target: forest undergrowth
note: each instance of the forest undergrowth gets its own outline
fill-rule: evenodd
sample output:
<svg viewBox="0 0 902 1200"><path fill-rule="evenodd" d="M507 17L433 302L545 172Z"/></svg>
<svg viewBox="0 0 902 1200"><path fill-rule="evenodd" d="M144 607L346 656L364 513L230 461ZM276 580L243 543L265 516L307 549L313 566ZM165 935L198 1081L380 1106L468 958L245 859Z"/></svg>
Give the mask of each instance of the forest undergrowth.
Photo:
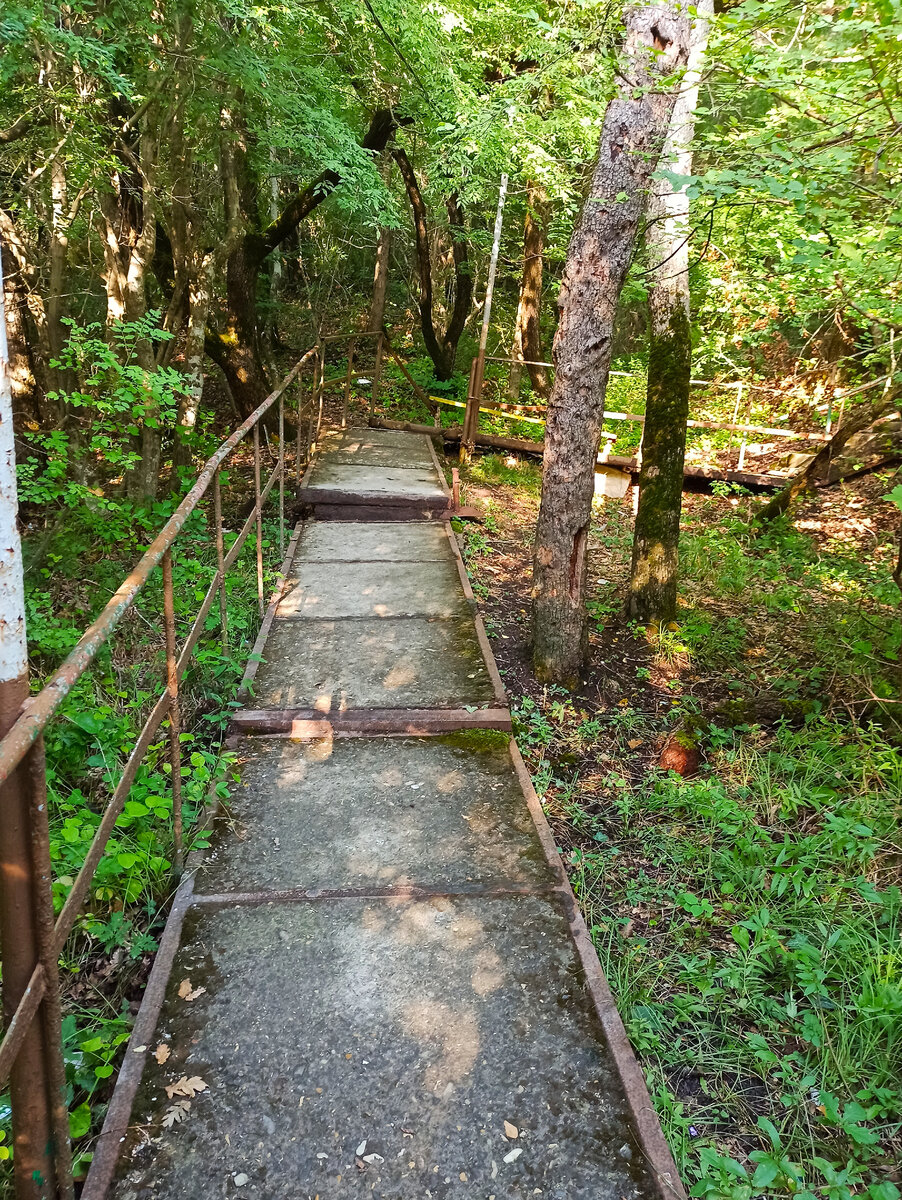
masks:
<svg viewBox="0 0 902 1200"><path fill-rule="evenodd" d="M899 826L902 768L897 714L900 629L892 568L896 521L882 497L895 483L889 472L823 491L781 527L753 538L747 519L757 500L725 484L713 495L685 495L679 621L662 630L625 621L621 602L629 569L632 516L631 500L596 502L591 535L592 664L579 694L537 686L528 662L530 552L540 487L540 471L533 464L489 455L473 462L464 498L482 505L485 521L458 529L471 578L515 713L517 734L684 1180L694 1196L735 1200L791 1196L895 1200L902 1184L902 990L899 948L902 919Z"/></svg>

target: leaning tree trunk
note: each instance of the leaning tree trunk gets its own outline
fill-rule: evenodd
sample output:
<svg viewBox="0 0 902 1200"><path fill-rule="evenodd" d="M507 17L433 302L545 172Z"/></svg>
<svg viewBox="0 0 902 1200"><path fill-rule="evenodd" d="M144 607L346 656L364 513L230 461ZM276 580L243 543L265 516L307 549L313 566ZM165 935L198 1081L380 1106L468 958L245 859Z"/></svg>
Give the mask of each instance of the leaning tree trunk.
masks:
<svg viewBox="0 0 902 1200"><path fill-rule="evenodd" d="M268 394L269 388L258 323L257 294L260 271L264 263L296 230L302 221L342 183L341 175L328 168L315 180L290 198L277 216L262 230L253 228L229 244L226 273L226 313L224 330L217 334L209 332L206 341L207 352L223 371L230 391L243 417L249 416ZM226 140L220 166L227 225L231 227L254 221L252 190L247 161L246 140L239 128L230 145ZM390 109L380 109L373 113L369 128L361 143L362 148L375 156L385 150L399 123Z"/></svg>
<svg viewBox="0 0 902 1200"><path fill-rule="evenodd" d="M619 96L608 104L590 191L570 244L560 292L560 321L554 345L556 375L549 403L545 442L543 488L534 549L532 625L534 665L538 678L575 687L589 646L585 594L588 532L617 304L632 257L647 190L664 141L677 89L669 80L688 60L689 22L683 13L670 6L629 10Z"/></svg>
<svg viewBox="0 0 902 1200"><path fill-rule="evenodd" d="M527 183L527 209L524 224L524 261L511 357L513 361L508 382L510 398L515 403L519 396L523 361L534 364L542 360L542 352L540 323L544 249L548 208L544 189L533 183ZM546 368L528 364L527 369L533 388L541 397L548 397L549 382Z"/></svg>
<svg viewBox="0 0 902 1200"><path fill-rule="evenodd" d="M896 389L891 390L891 380L887 380L887 386L879 399L854 411L835 432L833 436L798 474L790 480L786 487L769 500L755 515L755 523L761 527L786 514L796 499L812 490L817 484L827 479L831 465L854 435L867 428L887 412L897 401L898 393Z"/></svg>
<svg viewBox="0 0 902 1200"><path fill-rule="evenodd" d="M646 407L628 602L628 615L643 622L667 623L676 617L678 549L687 424L689 415L691 362L689 264L689 199L686 186L676 189L668 179L658 179L652 186L646 216L646 242L653 271L649 293L650 340ZM707 44L713 0L698 0L691 36L689 64L677 97L660 161L674 175L689 176L692 166L692 142L700 76Z"/></svg>
<svg viewBox="0 0 902 1200"><path fill-rule="evenodd" d="M473 279L468 258L464 212L456 194L445 200L452 243L455 289L451 314L443 333L436 329L433 314L433 287L431 239L426 208L413 167L402 148L392 153L405 185L414 221L415 247L420 286L419 306L423 339L426 350L433 363L435 376L440 380L449 380L454 370L458 343L469 315L473 292Z"/></svg>

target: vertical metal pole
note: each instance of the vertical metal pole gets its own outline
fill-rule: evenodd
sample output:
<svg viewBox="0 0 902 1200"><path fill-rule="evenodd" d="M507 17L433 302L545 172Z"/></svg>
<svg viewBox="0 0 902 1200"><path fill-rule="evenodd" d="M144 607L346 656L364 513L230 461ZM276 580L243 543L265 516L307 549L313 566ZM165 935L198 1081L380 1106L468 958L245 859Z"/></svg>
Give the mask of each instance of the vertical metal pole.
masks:
<svg viewBox="0 0 902 1200"><path fill-rule="evenodd" d="M341 427L344 430L347 426L347 418L349 405L351 384L353 369L353 364L356 346L356 339L352 339L349 345L342 414Z"/></svg>
<svg viewBox="0 0 902 1200"><path fill-rule="evenodd" d="M297 437L294 454L294 487L301 487L301 422L303 418L303 369L297 378Z"/></svg>
<svg viewBox="0 0 902 1200"><path fill-rule="evenodd" d="M264 612L262 529L260 436L258 422L254 427L254 470L255 492L256 540L257 579L258 604L259 614L262 620Z"/></svg>
<svg viewBox="0 0 902 1200"><path fill-rule="evenodd" d="M38 917L35 908L35 886L31 838L30 774L28 760L23 761L0 788L0 945L2 949L2 993L4 1025L8 1024L26 990L39 959ZM29 694L23 575L19 530L11 386L6 332L2 267L0 263L0 549L0 738L14 725ZM52 1156L53 1126L50 1078L45 1032L40 1020L32 1020L11 1070L9 1082L12 1111L14 1185L16 1200L51 1200L55 1193Z"/></svg>
<svg viewBox="0 0 902 1200"><path fill-rule="evenodd" d="M219 601L221 628L221 643L222 653L225 657L228 652L228 626L227 597L225 585L224 552L224 544L222 514L220 469L217 468L214 475L213 487L215 532L216 536L217 567L220 578L219 591Z"/></svg>
<svg viewBox="0 0 902 1200"><path fill-rule="evenodd" d="M471 363L468 385L466 406L462 426L461 440L459 452L459 460L461 464L468 462L471 456L471 427L473 427L473 438L478 427L478 411L479 403L475 388L475 381L478 364L478 358L474 358ZM476 411L475 425L474 426L473 413L474 407Z"/></svg>
<svg viewBox="0 0 902 1200"><path fill-rule="evenodd" d="M174 867L176 875L180 875L183 867L183 832L181 776L181 726L179 696L178 661L176 638L171 548L166 550L162 560L164 613L166 648L167 692L169 697L170 739L170 758L172 782Z"/></svg>
<svg viewBox="0 0 902 1200"><path fill-rule="evenodd" d="M62 1045L62 1016L58 960L55 945L55 920L52 896L52 879L44 739L39 737L28 757L30 779L32 863L39 958L44 972L45 992L41 1008L46 1049L51 1121L57 1193L61 1200L74 1200L74 1193L65 1066Z"/></svg>
<svg viewBox="0 0 902 1200"><path fill-rule="evenodd" d="M469 430L465 421L460 451L460 461L465 462L472 453L475 445L474 439L478 425L478 411L482 390L486 349L491 313L492 302L503 223L503 214L508 182L508 175L503 173L501 180L485 298L477 364L473 379L473 386L475 417Z"/></svg>
<svg viewBox="0 0 902 1200"><path fill-rule="evenodd" d="M384 342L384 335L381 331L377 337L374 375L371 392L369 414L371 419L375 414L375 411L378 401L381 379Z"/></svg>
<svg viewBox="0 0 902 1200"><path fill-rule="evenodd" d="M279 543L280 551L279 562L281 563L284 557L284 528L285 506L285 473L284 468L285 464L284 445L284 392L279 396L279 460L278 464L279 470Z"/></svg>
<svg viewBox="0 0 902 1200"><path fill-rule="evenodd" d="M322 420L323 410L323 398L325 367L325 344L320 347L318 378L316 397L316 428L313 442L314 446L318 442Z"/></svg>
<svg viewBox="0 0 902 1200"><path fill-rule="evenodd" d="M743 433L737 465L739 470L742 470L744 466L747 446L747 435L744 431ZM737 389L737 402L736 406L738 411L743 389L741 381ZM751 405L751 390L749 390L749 410ZM746 419L745 424L751 423Z"/></svg>

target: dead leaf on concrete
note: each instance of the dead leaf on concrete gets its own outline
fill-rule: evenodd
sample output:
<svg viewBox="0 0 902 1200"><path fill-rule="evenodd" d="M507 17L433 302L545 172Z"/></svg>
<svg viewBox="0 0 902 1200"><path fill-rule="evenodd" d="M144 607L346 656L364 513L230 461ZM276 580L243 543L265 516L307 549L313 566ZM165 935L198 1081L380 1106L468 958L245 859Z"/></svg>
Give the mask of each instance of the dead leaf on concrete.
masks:
<svg viewBox="0 0 902 1200"><path fill-rule="evenodd" d="M179 998L192 1001L207 991L204 987L193 988L190 979L186 978L179 984L178 993Z"/></svg>
<svg viewBox="0 0 902 1200"><path fill-rule="evenodd" d="M181 1122L187 1115L191 1107L191 1101L188 1099L183 1099L178 1101L165 1112L160 1122L164 1128L170 1128L175 1124Z"/></svg>
<svg viewBox="0 0 902 1200"><path fill-rule="evenodd" d="M171 1050L169 1046L164 1043L160 1043L154 1052L154 1056L158 1064L162 1065L168 1060L171 1054Z"/></svg>
<svg viewBox="0 0 902 1200"><path fill-rule="evenodd" d="M191 1077L183 1076L173 1084L164 1086L167 1096L171 1099L175 1096L193 1097L197 1094L207 1089L207 1085L203 1079L199 1077Z"/></svg>

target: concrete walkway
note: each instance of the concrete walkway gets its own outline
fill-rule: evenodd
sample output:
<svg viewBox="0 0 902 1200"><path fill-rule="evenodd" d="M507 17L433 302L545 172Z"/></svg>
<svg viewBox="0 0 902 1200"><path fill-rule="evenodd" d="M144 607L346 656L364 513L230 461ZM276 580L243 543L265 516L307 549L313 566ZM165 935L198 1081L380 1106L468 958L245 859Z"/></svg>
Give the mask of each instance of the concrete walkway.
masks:
<svg viewBox="0 0 902 1200"><path fill-rule="evenodd" d="M235 720L241 779L193 884L177 904L174 960L161 1013L142 1012L122 1076L144 1074L130 1118L115 1102L103 1137L122 1144L115 1180L106 1194L99 1164L87 1193L121 1199L339 1200L367 1196L386 1200L635 1199L681 1195L675 1171L522 762L508 738L509 712L446 519L448 496L428 440L413 435L350 430L319 457L301 495L316 518L299 526L282 595L266 619L263 661L252 677L253 698Z"/></svg>

